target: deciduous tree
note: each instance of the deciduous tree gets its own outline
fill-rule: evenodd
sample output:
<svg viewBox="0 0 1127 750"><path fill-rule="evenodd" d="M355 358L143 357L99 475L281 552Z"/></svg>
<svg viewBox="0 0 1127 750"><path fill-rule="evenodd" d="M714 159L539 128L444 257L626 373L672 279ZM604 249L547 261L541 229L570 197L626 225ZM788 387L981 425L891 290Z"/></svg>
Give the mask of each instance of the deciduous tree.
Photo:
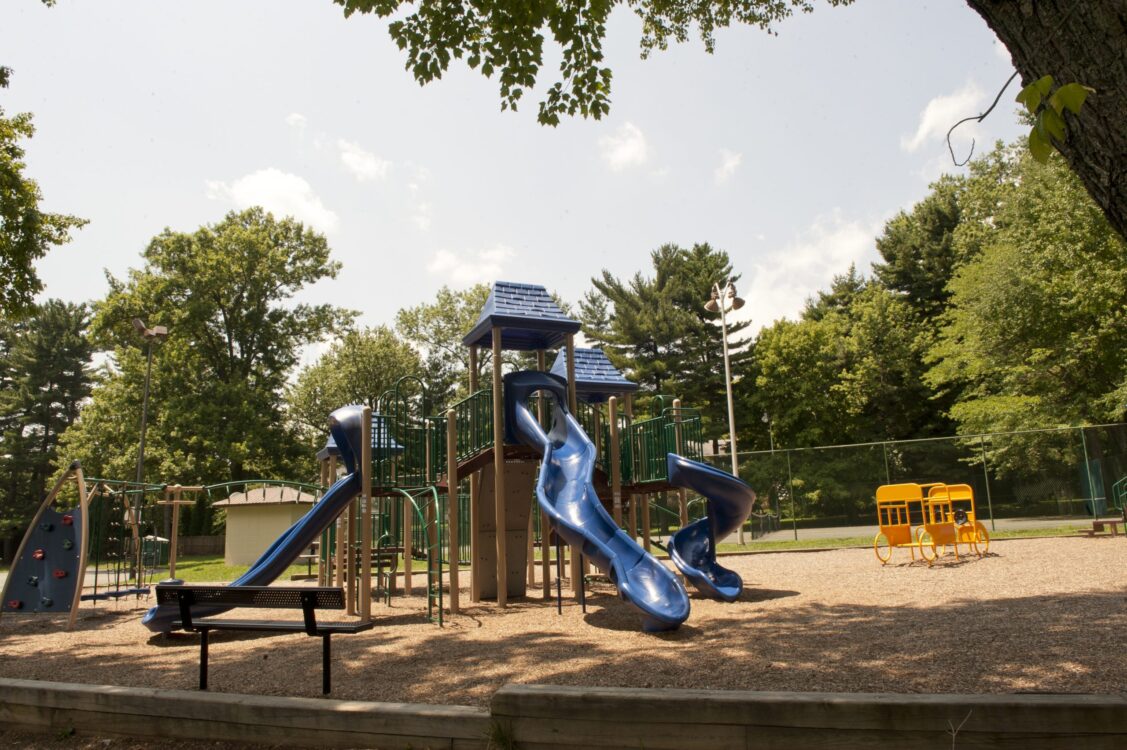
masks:
<svg viewBox="0 0 1127 750"><path fill-rule="evenodd" d="M98 471L117 478L133 478L145 367L145 350L130 321L134 318L169 328L168 340L158 345L154 360L145 467L148 481L170 477L182 482L213 482L262 476L286 476L302 452L282 413L283 389L303 347L347 328L354 314L328 305L294 304L291 299L302 288L338 273L325 238L292 219L278 219L256 208L229 214L221 221L187 234L167 229L153 239L142 255L146 264L125 279L109 278L110 293L95 305L94 331L97 343L110 354L110 363L77 423L64 436L69 455L83 459Z"/></svg>

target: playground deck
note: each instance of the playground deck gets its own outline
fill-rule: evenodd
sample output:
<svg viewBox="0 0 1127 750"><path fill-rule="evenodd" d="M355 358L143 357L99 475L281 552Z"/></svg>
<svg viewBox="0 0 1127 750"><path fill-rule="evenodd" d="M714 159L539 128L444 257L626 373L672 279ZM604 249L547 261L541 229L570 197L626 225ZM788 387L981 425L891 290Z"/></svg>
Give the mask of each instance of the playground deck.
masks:
<svg viewBox="0 0 1127 750"><path fill-rule="evenodd" d="M866 549L752 555L724 560L744 577L746 591L739 601L729 604L693 597L690 619L677 631L653 635L637 631L637 615L619 600L610 584L592 584L586 616L574 602L566 601L562 617L538 596L513 601L503 614L492 604L468 605L441 628L423 621L423 598L396 598L391 607L375 605L376 628L341 641L334 652L334 698L482 706L506 683L762 690L930 693L1127 693L1127 672L1119 656L1127 650L1127 599L1122 574L1122 537L1002 540L983 558L944 558L932 568L897 557L882 569ZM6 617L0 621L0 677L188 689L195 687L198 652L195 636L154 636L138 622L143 607L104 605L93 618L84 611L74 632L63 632L34 617ZM217 635L211 691L314 697L321 694L316 639L267 639L228 634Z"/></svg>

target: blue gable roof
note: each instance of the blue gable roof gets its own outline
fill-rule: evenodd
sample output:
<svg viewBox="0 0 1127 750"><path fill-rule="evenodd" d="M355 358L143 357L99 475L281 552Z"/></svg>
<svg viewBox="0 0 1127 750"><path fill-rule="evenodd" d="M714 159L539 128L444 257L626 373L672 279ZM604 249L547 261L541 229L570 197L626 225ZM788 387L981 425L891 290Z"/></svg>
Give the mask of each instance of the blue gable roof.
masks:
<svg viewBox="0 0 1127 750"><path fill-rule="evenodd" d="M403 453L404 447L395 440L388 427L388 421L385 416L373 413L372 418L372 428L371 443L373 458L378 459ZM317 459L322 461L331 456L340 456L340 450L331 434L330 434L325 445L317 454Z"/></svg>
<svg viewBox="0 0 1127 750"><path fill-rule="evenodd" d="M509 350L535 350L557 348L565 341L566 335L580 331L580 323L566 316L543 286L510 282L499 281L494 283L492 290L473 329L464 337L463 342L468 346L492 347L492 328L502 327L501 348Z"/></svg>
<svg viewBox="0 0 1127 750"><path fill-rule="evenodd" d="M600 348L575 348L575 362L576 394L582 400L593 404L607 400L609 396L635 392L638 388L637 384L625 378L621 372L615 368ZM567 361L566 350L560 350L550 372L566 379L567 375Z"/></svg>

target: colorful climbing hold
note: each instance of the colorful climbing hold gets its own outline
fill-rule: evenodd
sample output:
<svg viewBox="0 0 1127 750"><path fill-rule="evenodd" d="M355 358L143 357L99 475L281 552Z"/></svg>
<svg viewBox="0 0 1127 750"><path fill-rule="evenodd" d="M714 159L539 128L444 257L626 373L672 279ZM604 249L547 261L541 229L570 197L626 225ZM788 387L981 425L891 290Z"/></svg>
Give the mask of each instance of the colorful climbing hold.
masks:
<svg viewBox="0 0 1127 750"><path fill-rule="evenodd" d="M38 560L43 560L45 557L45 551L41 548L35 550L32 554L33 559Z"/></svg>
<svg viewBox="0 0 1127 750"><path fill-rule="evenodd" d="M71 550L74 546L73 541L69 539L65 539L62 544L64 550Z"/></svg>
<svg viewBox="0 0 1127 750"><path fill-rule="evenodd" d="M60 569L55 569L53 572L53 576L57 579L61 579L66 578L68 574L66 570Z"/></svg>
<svg viewBox="0 0 1127 750"><path fill-rule="evenodd" d="M39 525L42 531L48 532L52 531L54 527L52 523L48 522L44 522Z"/></svg>
<svg viewBox="0 0 1127 750"><path fill-rule="evenodd" d="M33 587L37 587L39 581L38 576L29 576L27 580L27 584Z"/></svg>
<svg viewBox="0 0 1127 750"><path fill-rule="evenodd" d="M16 599L11 599L6 604L8 609L22 609L23 605L23 601Z"/></svg>
<svg viewBox="0 0 1127 750"><path fill-rule="evenodd" d="M49 607L53 606L53 599L45 597L41 599L41 605L44 607Z"/></svg>
<svg viewBox="0 0 1127 750"><path fill-rule="evenodd" d="M73 525L73 515L67 514L62 517L62 523L67 526Z"/></svg>

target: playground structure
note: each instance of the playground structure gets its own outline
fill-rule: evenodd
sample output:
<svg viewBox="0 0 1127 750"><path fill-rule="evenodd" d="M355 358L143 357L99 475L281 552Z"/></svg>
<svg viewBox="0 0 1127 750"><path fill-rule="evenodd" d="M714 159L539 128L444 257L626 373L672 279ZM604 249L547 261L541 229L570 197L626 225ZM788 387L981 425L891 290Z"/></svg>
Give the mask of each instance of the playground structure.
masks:
<svg viewBox="0 0 1127 750"><path fill-rule="evenodd" d="M691 509L686 490L669 481L668 453L699 459L703 449L700 415L661 395L653 399L656 413L651 419L634 420L632 395L638 388L619 373L600 350L573 347L579 323L566 317L541 286L497 282L473 330L463 339L469 348L469 395L437 416L430 416L425 391L415 378L404 379L378 398L356 441L370 453L359 460L360 482L369 489L324 531L319 542L319 584L345 586L349 612L368 619L372 597L389 597L401 580L405 594L414 591L414 560L425 561L428 613L437 608L440 623L443 573L449 578L450 612L460 611L460 564L469 563L471 602L495 599L500 607L539 583L546 598L552 591L552 532L561 525L542 498L536 503L536 468L544 453L538 437L507 432L514 418L502 409L510 399L499 369L493 370L492 388L479 384L481 350L488 346L494 363L508 350L535 352L540 376L547 379L546 352L559 349L543 392L530 391L520 407L542 425L548 424L550 399L555 419L575 418L573 433L591 437L583 455L590 455L590 493L615 529L625 525L628 540L641 539L639 554L647 556L654 541L651 512L665 513L658 526L685 526ZM587 567L582 541L573 534L567 575L562 574L563 558L557 558L556 587L558 596L564 578L578 599ZM335 429L320 454L322 485L334 482L344 462L338 433ZM676 492L680 512L674 514L649 502L654 493Z"/></svg>
<svg viewBox="0 0 1127 750"><path fill-rule="evenodd" d="M973 489L967 484L922 483L902 483L878 487L876 494L878 524L880 528L873 541L874 552L882 565L887 564L895 548L907 548L914 562L916 549L924 560L931 566L948 545L952 547L955 557L959 560L959 545L963 544L980 557L989 550L989 535L984 525L977 518Z"/></svg>

